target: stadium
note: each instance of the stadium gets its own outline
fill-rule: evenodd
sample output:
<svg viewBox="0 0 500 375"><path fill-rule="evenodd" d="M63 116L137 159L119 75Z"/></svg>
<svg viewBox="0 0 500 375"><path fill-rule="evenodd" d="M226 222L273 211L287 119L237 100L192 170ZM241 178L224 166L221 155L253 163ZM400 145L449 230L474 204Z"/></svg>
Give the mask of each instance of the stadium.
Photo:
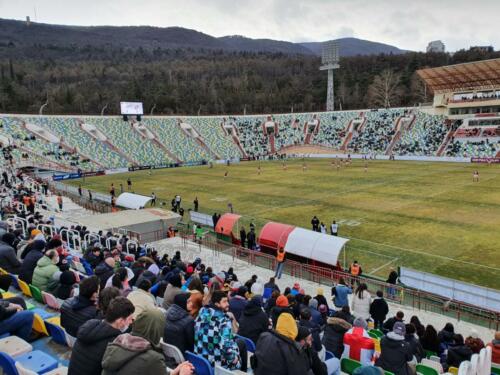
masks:
<svg viewBox="0 0 500 375"><path fill-rule="evenodd" d="M416 374L499 374L500 327L500 58L418 69L419 82L432 93L433 101L415 106L333 110L333 69L337 69L338 51L326 44L321 69L329 71L326 112L154 116L143 113L143 102L121 102L121 115L51 115L20 113L0 113L0 141L2 148L2 211L0 255L0 366L5 374L51 374L118 373L135 370L177 374L269 373L266 353L284 336L285 316L290 316L295 337L285 337L292 345L311 336L311 347L301 346L297 357L287 352L285 359L307 373L360 374L369 367L397 375L408 372L388 366L397 355L388 353L386 338L405 329L419 346L404 363L413 361ZM145 368L131 360L113 371L109 359L132 338L144 341ZM109 338L86 342L90 324L114 327ZM424 346L425 324L440 328L438 346ZM321 362L319 372L307 372L301 361L302 351ZM247 307L260 311L265 325L255 336L255 321L249 322ZM377 321L372 307L383 295L389 310ZM147 325L162 326L154 341L145 330ZM468 354L457 362L450 353L465 346ZM340 347L332 344L332 331L346 327L340 336ZM352 295L341 304L342 289ZM231 320L220 306L226 301ZM212 351L222 339L225 349ZM276 374L299 373L282 368ZM200 303L195 314L191 309L196 300Z"/></svg>

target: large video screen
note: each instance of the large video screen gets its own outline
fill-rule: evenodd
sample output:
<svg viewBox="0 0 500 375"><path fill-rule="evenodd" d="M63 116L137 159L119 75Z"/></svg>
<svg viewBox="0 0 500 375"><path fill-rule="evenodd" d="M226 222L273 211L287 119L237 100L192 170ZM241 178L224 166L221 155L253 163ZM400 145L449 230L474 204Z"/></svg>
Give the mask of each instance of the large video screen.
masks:
<svg viewBox="0 0 500 375"><path fill-rule="evenodd" d="M120 102L121 112L122 115L143 115L143 103L141 102Z"/></svg>

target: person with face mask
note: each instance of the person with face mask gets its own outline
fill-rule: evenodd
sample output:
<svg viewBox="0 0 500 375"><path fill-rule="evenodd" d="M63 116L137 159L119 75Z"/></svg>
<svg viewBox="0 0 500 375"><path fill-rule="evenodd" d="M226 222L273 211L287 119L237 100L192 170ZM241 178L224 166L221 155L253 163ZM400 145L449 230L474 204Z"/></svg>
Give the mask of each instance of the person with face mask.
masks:
<svg viewBox="0 0 500 375"><path fill-rule="evenodd" d="M187 361L180 364L172 371L168 371L163 353L160 346L160 341L163 335L166 322L164 313L156 309L152 310L150 309L142 312L136 319L133 324L131 333L124 333L119 335L112 343L108 345L104 354L102 362L102 375L134 375L138 374L173 375L191 375L195 367Z"/></svg>
<svg viewBox="0 0 500 375"><path fill-rule="evenodd" d="M32 285L36 286L42 291L49 291L48 288L49 284L53 278L54 274L59 272L59 268L56 266L59 262L59 256L56 250L50 250L46 252L44 256L39 259L33 273L32 281Z"/></svg>
<svg viewBox="0 0 500 375"><path fill-rule="evenodd" d="M127 299L123 297L116 297L110 303L106 311L105 320L92 319L83 324L78 331L77 339L73 348L69 365L68 374L73 375L100 374L102 370L101 364L107 345L115 340L117 336L126 331L133 321L134 305Z"/></svg>

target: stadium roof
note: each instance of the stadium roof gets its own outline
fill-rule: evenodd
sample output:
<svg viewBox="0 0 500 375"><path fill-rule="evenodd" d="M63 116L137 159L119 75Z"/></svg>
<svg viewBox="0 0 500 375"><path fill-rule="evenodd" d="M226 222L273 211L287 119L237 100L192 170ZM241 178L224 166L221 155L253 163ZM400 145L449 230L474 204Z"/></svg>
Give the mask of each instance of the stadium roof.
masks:
<svg viewBox="0 0 500 375"><path fill-rule="evenodd" d="M457 91L479 89L490 89L494 86L500 85L500 58L473 62L418 70L417 73L425 82L428 88L435 93L442 92Z"/></svg>

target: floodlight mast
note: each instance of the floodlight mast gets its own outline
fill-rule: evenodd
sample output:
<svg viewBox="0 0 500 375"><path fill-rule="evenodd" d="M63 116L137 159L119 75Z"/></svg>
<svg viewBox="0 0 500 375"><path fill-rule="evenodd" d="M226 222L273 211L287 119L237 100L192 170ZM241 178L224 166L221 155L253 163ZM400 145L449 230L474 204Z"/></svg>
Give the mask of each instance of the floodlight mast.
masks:
<svg viewBox="0 0 500 375"><path fill-rule="evenodd" d="M338 42L334 41L323 42L322 51L322 65L320 66L320 70L328 70L327 96L326 111L334 111L334 69L338 69L340 67L339 62L339 47Z"/></svg>

